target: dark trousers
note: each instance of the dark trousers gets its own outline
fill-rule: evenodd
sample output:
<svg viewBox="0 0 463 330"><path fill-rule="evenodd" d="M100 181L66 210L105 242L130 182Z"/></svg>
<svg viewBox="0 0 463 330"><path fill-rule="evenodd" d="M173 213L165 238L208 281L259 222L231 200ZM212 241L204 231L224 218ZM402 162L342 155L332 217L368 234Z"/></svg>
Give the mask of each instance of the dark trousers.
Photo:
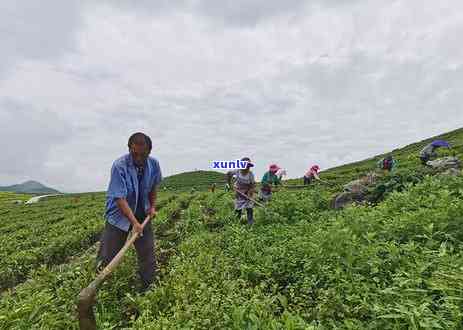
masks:
<svg viewBox="0 0 463 330"><path fill-rule="evenodd" d="M304 185L309 185L311 183L312 179L309 177L304 176Z"/></svg>
<svg viewBox="0 0 463 330"><path fill-rule="evenodd" d="M154 251L154 237L151 225L151 222L148 222L143 231L143 235L135 240L134 245L137 253L139 273L144 290L153 282L156 269L156 263ZM97 257L97 264L101 261L103 266L107 266L124 245L129 233L122 230L106 222L105 227L100 240L100 248Z"/></svg>
<svg viewBox="0 0 463 330"><path fill-rule="evenodd" d="M251 208L246 208L247 216L247 218L248 224L252 224L254 223L253 214L253 209ZM235 210L236 214L238 218L239 219L240 219L242 215L242 211L241 209L239 210Z"/></svg>

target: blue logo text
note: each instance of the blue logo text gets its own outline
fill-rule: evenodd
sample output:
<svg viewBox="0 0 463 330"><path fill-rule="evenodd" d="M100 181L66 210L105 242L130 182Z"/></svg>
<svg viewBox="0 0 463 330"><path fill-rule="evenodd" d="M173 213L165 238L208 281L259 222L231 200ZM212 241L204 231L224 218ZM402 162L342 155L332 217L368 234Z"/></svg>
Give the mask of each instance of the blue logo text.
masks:
<svg viewBox="0 0 463 330"><path fill-rule="evenodd" d="M242 161L237 159L236 161L213 161L211 165L213 169L246 169L247 167L248 162L246 161Z"/></svg>

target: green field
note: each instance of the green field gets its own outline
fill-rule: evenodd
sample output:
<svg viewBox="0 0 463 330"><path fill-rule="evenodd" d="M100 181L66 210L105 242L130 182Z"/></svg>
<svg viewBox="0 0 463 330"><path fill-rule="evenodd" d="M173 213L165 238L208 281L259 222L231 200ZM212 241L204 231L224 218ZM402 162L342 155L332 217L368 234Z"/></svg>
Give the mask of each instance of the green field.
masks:
<svg viewBox="0 0 463 330"><path fill-rule="evenodd" d="M160 210L155 222L156 249L160 270L156 286L144 295L137 294L136 258L132 250L100 290L95 310L98 327L102 329L132 328L137 329L463 329L463 176L441 176L421 167L416 155L427 140L392 152L399 161L398 172L381 177L375 203L365 206L357 205L338 211L330 209L330 202L340 187L315 184L303 190L282 189L276 193L267 211L256 209L256 224L252 227L234 217L232 195L223 191L190 193L189 188L197 183L191 174L180 175L168 183L168 191L160 191ZM104 193L51 198L33 205L13 205L14 195L0 195L0 223L2 246L0 265L2 292L0 303L0 329L77 329L76 294L94 278L94 261L98 235L103 225ZM321 176L334 184L343 184L373 169L378 157L324 171ZM452 152L463 159L463 128L442 136L456 146ZM219 179L211 175L204 185ZM302 180L291 180L286 184L301 184Z"/></svg>
<svg viewBox="0 0 463 330"><path fill-rule="evenodd" d="M225 174L219 172L211 171L206 171L198 170L200 171L187 172L174 175L165 178L162 182L160 187L161 191L189 191L192 187L196 190L200 190L205 191L209 189L214 182L218 188L222 186L226 183Z"/></svg>

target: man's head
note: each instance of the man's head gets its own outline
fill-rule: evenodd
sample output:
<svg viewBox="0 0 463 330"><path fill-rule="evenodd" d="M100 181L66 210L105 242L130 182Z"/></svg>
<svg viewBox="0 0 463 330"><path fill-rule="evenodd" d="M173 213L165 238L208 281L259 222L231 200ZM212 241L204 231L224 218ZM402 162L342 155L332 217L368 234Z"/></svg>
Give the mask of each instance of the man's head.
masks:
<svg viewBox="0 0 463 330"><path fill-rule="evenodd" d="M152 142L150 137L140 132L138 132L131 135L128 141L128 145L129 151L136 165L143 165L148 157L151 151L152 147Z"/></svg>

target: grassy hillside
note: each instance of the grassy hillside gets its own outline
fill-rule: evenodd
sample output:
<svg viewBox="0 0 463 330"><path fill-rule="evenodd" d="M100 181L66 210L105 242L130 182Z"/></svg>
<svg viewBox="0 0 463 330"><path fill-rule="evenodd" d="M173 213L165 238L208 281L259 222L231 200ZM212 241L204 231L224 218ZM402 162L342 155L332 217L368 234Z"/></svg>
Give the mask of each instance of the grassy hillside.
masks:
<svg viewBox="0 0 463 330"><path fill-rule="evenodd" d="M452 150L442 148L437 151L440 156L446 156L455 155L459 157L463 160L463 127L456 130L429 138L403 147L395 149L388 153L378 155L359 161L328 169L321 172L323 179L335 184L342 184L358 178L359 176L375 169L378 161L387 155L392 154L394 158L398 161L398 172L420 171L422 168L418 157L422 148L434 140L439 139L443 139L449 142L452 146ZM303 178L285 180L286 184L303 185Z"/></svg>
<svg viewBox="0 0 463 330"><path fill-rule="evenodd" d="M155 222L156 252L160 267L159 277L155 287L146 294L136 294L136 258L132 250L109 281L99 291L95 311L99 329L127 328L132 329L441 329L460 329L463 322L463 176L449 177L423 172L415 155L427 140L393 151L400 162L398 173L385 176L383 180L398 182L375 205L359 205L336 211L329 208L331 196L340 188L313 185L303 190L281 190L275 194L267 210L255 209L255 226L249 227L244 219L239 220L234 216L232 193L162 193L164 203ZM15 230L2 232L1 240L10 242L9 254L1 257L8 264L0 266L4 274L20 265L28 271L23 278L14 277L12 288L4 291L0 299L0 329L78 329L74 303L78 292L92 280L96 247L90 244L78 245L67 232L77 232L85 227L98 229L102 222L96 211L102 211L102 199L91 194L78 200L66 199L51 199L30 209L37 212L35 216L27 212L26 206L10 205L8 214L0 215L2 226L22 227L20 218L40 225L22 228L20 236ZM375 158L325 171L322 176L333 182L344 183L373 168L376 162ZM443 136L457 147L456 154L463 157L461 129ZM67 258L50 259L50 251ZM71 230L62 231L59 222L66 223ZM414 182L393 181L414 176ZM177 180L179 189L187 187ZM47 258L38 261L38 256Z"/></svg>
<svg viewBox="0 0 463 330"><path fill-rule="evenodd" d="M446 140L452 145L452 149L450 151L446 149L442 148L438 150L438 154L443 156L455 154L463 160L463 128L461 128L456 130L420 141L392 151L386 154L381 154L365 160L340 166L323 171L322 174L324 178L331 182L340 183L344 183L357 178L361 174L365 173L375 168L377 161L381 159L388 154L392 154L395 159L398 160L398 171L415 171L421 168L420 161L418 157L422 148L436 139L442 139ZM296 182L302 183L302 178Z"/></svg>
<svg viewBox="0 0 463 330"><path fill-rule="evenodd" d="M223 173L212 171L194 171L190 172L186 172L174 175L164 178L161 184L161 189L174 190L174 191L183 190L188 190L193 187L197 190L207 190L214 182L219 186L223 186L225 183L225 176Z"/></svg>

